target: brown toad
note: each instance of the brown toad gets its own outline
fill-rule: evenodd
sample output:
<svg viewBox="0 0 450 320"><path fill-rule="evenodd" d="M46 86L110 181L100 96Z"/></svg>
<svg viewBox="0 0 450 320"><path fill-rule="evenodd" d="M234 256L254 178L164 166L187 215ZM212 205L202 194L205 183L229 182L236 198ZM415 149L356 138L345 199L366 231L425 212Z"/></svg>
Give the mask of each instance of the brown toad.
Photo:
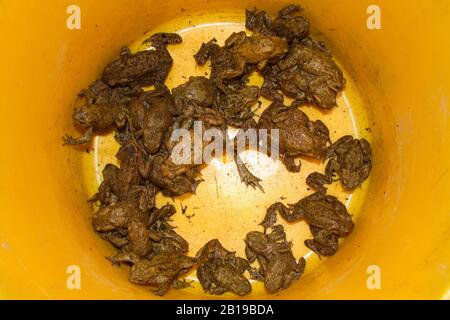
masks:
<svg viewBox="0 0 450 320"><path fill-rule="evenodd" d="M271 17L264 11L252 10L254 11L246 10L246 27L255 32L268 35L272 34L287 39L290 44L295 40L301 40L305 38L309 35L310 24L305 18L296 14L302 11L301 7L297 5L288 5L279 11L276 19L272 21Z"/></svg>
<svg viewBox="0 0 450 320"><path fill-rule="evenodd" d="M330 150L330 155L332 158L328 164L332 169L338 173L344 186L348 190L352 190L361 185L364 180L368 178L372 167L372 152L371 147L368 141L364 139L359 140L349 136L344 136L333 144Z"/></svg>
<svg viewBox="0 0 450 320"><path fill-rule="evenodd" d="M145 221L137 219L132 219L128 226L127 235L129 248L127 248L129 252L133 253L140 257L146 257L151 253L153 249L153 245L150 232L147 228Z"/></svg>
<svg viewBox="0 0 450 320"><path fill-rule="evenodd" d="M123 161L120 168L112 164L106 165L103 171L103 180L99 187L98 192L88 201L93 202L99 202L102 207L115 204L119 201L128 200L137 201L139 209L145 212L154 207L155 203L155 196L158 191L156 187L147 181L142 183L140 171L148 170L139 158L130 157Z"/></svg>
<svg viewBox="0 0 450 320"><path fill-rule="evenodd" d="M203 77L191 77L189 81L173 89L172 92L175 104L175 109L173 113L178 116L171 131L175 129L192 129L193 121L202 121L202 127L206 128L217 127L221 127L224 123L222 116L215 110L213 108L218 96L219 91L215 83L210 79Z"/></svg>
<svg viewBox="0 0 450 320"><path fill-rule="evenodd" d="M322 160L326 157L328 145L330 140L328 128L319 120L311 121L305 113L296 107L285 107L282 103L275 101L264 111L259 120L258 128L263 129L279 129L279 149L280 153L284 158L284 162L289 171L296 172L300 171L300 166L295 165L293 158L300 156L305 156L320 160Z"/></svg>
<svg viewBox="0 0 450 320"><path fill-rule="evenodd" d="M231 79L236 78L244 74L248 65L253 65L261 69L265 66L270 59L277 58L287 53L288 49L288 44L284 39L274 36L269 36L258 34L251 36L247 36L245 32L233 33L226 41L224 46L220 47L213 40L203 45L195 56L196 60L198 64L204 64L211 57L211 79L216 82L220 89L227 91L223 83L225 79Z"/></svg>
<svg viewBox="0 0 450 320"><path fill-rule="evenodd" d="M305 240L305 245L320 255L325 256L331 256L335 254L338 248L338 239L347 236L353 231L354 225L353 221L344 204L335 197L318 192L303 199L288 208L281 203L277 203L271 206L268 211L264 223L273 223L277 211L287 222L295 222L301 220L305 220L309 225L314 238L310 240Z"/></svg>
<svg viewBox="0 0 450 320"><path fill-rule="evenodd" d="M193 113L193 109L197 107L207 108L212 106L218 93L218 90L214 82L207 78L203 77L191 77L189 81L173 89L172 94L174 99L176 111L176 115L189 115Z"/></svg>
<svg viewBox="0 0 450 320"><path fill-rule="evenodd" d="M196 263L196 259L186 256L179 252L175 251L161 251L153 254L149 257L141 260L137 255L128 253L119 254L111 259L114 264L126 263L132 265L129 275L129 281L135 284L153 287L156 295L164 295L178 278L189 271Z"/></svg>
<svg viewBox="0 0 450 320"><path fill-rule="evenodd" d="M123 201L116 204L101 208L94 214L92 222L95 232L107 232L114 231L122 229L126 230L130 222L134 219L143 220L145 213L141 212L134 201Z"/></svg>
<svg viewBox="0 0 450 320"><path fill-rule="evenodd" d="M132 122L134 138L140 140L148 154L154 154L158 151L162 143L165 132L171 125L174 118L171 112L174 103L169 91L164 86L156 90L148 92L141 96L140 98L135 100L129 105L130 115Z"/></svg>
<svg viewBox="0 0 450 320"><path fill-rule="evenodd" d="M189 249L189 245L187 241L179 234L175 230L176 228L169 224L168 219L176 212L175 208L171 205L166 205L154 213L160 217L150 226L150 230L152 234L154 243L153 244L155 251L175 251L183 253L187 253ZM151 220L153 217L151 215Z"/></svg>
<svg viewBox="0 0 450 320"><path fill-rule="evenodd" d="M245 239L246 245L246 256L250 263L258 260L260 267L259 271L260 277L264 282L266 289L271 293L275 293L287 288L296 280L300 278L304 271L306 263L305 258L300 258L297 262L292 253L291 245L287 241L283 226L282 225L271 226L272 230L270 234L254 231L247 234Z"/></svg>
<svg viewBox="0 0 450 320"><path fill-rule="evenodd" d="M167 48L167 44L176 44L182 42L181 36L174 34L156 34L144 42L148 42L152 43L153 49L138 52L133 54L128 48L123 48L121 52L120 58L108 64L103 71L102 80L111 87L119 87L136 85L145 86L164 83L172 66L173 60Z"/></svg>
<svg viewBox="0 0 450 320"><path fill-rule="evenodd" d="M251 285L247 279L243 274L249 267L248 262L244 259L236 257L234 253L227 250L222 246L218 240L212 240L201 248L197 254L197 258L199 262L199 266L197 270L197 276L205 292L211 294L220 295L228 291L235 293L236 295L243 296L249 294L252 289Z"/></svg>
<svg viewBox="0 0 450 320"><path fill-rule="evenodd" d="M269 65L264 69L263 74L265 79L261 93L268 99L277 100L282 99L277 91L279 90L288 97L295 99L299 103L310 103L325 109L331 109L337 105L336 101L337 95L344 88L345 80L342 72L330 55L319 46L317 42L306 39L308 41L294 42L287 56L275 64Z"/></svg>
<svg viewBox="0 0 450 320"><path fill-rule="evenodd" d="M259 95L259 88L255 86L245 86L241 88L228 90L226 94L223 93L218 95L215 107L221 114L227 124L238 128L247 129L256 127L256 121L253 119L254 113L252 109L254 105L258 103Z"/></svg>
<svg viewBox="0 0 450 320"><path fill-rule="evenodd" d="M290 44L295 40L301 40L309 36L310 23L302 16L297 14L302 11L301 7L297 5L288 5L279 11L278 16L273 22L272 27L273 30L276 35L287 39Z"/></svg>
<svg viewBox="0 0 450 320"><path fill-rule="evenodd" d="M326 167L325 174L315 172L308 176L307 181L308 185L322 192L326 190L323 184L329 184L333 182L333 176L334 172L337 172L343 185L346 190L351 191L360 186L369 176L372 166L372 154L371 147L368 141L364 139L355 139L351 136L344 136L334 143L330 148L328 153L331 158Z"/></svg>
<svg viewBox="0 0 450 320"><path fill-rule="evenodd" d="M162 154L158 154L153 157L152 168L149 177L150 181L161 189L162 193L167 196L177 196L189 193L195 193L197 186L201 181L196 179L197 171L192 168L191 169L183 167L183 170L178 172L166 172L164 169L170 156Z"/></svg>
<svg viewBox="0 0 450 320"><path fill-rule="evenodd" d="M138 87L133 89L129 87L118 88L112 89L103 82L98 80L87 89L82 91L79 95L76 101L72 117L75 126L85 129L85 132L82 137L78 138L67 136L63 139L66 145L82 145L90 142L94 133L100 133L108 131L114 128L121 128L125 126L127 122L127 112L126 105L142 93Z"/></svg>

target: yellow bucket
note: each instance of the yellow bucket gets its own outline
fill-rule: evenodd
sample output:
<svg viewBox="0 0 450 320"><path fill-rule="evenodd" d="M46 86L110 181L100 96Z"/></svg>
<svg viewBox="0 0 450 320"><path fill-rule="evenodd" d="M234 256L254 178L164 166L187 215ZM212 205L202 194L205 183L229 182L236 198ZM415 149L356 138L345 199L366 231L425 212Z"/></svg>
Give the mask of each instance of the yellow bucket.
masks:
<svg viewBox="0 0 450 320"><path fill-rule="evenodd" d="M74 99L77 93L98 77L104 65L116 57L121 47L129 44L134 51L145 36L158 31L180 32L185 43L170 48L175 63L167 83L170 88L186 81L185 76L204 74L208 69L195 66L192 55L202 42L215 36L221 42L233 31L243 30L245 8L257 7L273 13L292 1L170 0L100 1L78 0L75 7L64 1L0 1L0 26L3 44L0 62L1 150L0 155L0 299L156 299L146 288L133 285L127 281L127 267L115 268L105 258L116 251L93 232L91 224L93 209L86 201L98 188L102 166L113 161L116 147L111 135L99 136L89 148L62 147L62 137L73 130L71 116ZM348 205L356 224L355 231L342 242L340 250L334 257L320 260L302 244L309 232L305 223L286 224L288 238L294 243L294 255L307 257L307 270L302 278L277 296L268 295L261 284L255 283L251 299L444 299L449 297L450 270L450 108L447 101L450 90L450 68L448 32L450 25L450 7L446 0L426 1L378 1L375 7L365 0L321 1L303 0L301 4L313 26L315 36L325 41L344 71L348 82L345 90L338 98L339 108L330 113L323 113L313 108L305 108L311 118L322 120L330 127L333 141L345 134L366 138L373 144L374 166L370 179L352 195L345 193L338 184L329 190ZM178 211L174 219L178 231L189 241L191 255L210 239L217 238L229 249L243 254L243 239L247 231L256 230L268 206L282 198L285 203L294 203L309 193L304 181L308 173L324 166L304 160L301 174L290 174L282 168L271 170L273 163L252 170L263 179L264 193L246 188L239 182L232 164L216 161L203 170L205 182L200 185L197 195L173 199ZM195 282L192 288L171 291L163 298L176 299L199 299L217 298L203 293L199 284ZM80 25L74 24L70 16L79 9ZM81 281L74 287L70 281L76 273ZM189 218L181 214L181 205L187 206ZM173 201L159 196L159 204ZM195 279L195 271L187 277ZM234 298L227 294L221 298Z"/></svg>

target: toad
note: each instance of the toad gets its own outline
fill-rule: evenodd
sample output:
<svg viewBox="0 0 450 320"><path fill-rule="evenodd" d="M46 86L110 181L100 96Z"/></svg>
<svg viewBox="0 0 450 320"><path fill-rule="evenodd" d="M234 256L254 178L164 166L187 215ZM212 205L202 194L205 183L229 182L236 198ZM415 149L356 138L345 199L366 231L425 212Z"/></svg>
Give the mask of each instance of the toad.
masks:
<svg viewBox="0 0 450 320"><path fill-rule="evenodd" d="M171 125L174 119L171 111L174 107L173 99L168 89L164 87L161 87L156 90L148 92L132 102L129 107L131 119L132 119L133 133L134 138L140 140L148 154L155 154L159 149L162 143L165 131L166 132Z"/></svg>
<svg viewBox="0 0 450 320"><path fill-rule="evenodd" d="M90 105L127 105L131 101L142 94L143 90L138 86L130 87L131 86L113 88L109 87L106 83L101 80L97 80L92 84L90 85L88 89L82 90L78 96L86 99L86 103Z"/></svg>
<svg viewBox="0 0 450 320"><path fill-rule="evenodd" d="M250 283L243 274L249 268L249 264L245 259L235 256L235 253L229 251L224 248L218 240L211 240L197 253L197 257L199 264L197 271L197 276L205 292L211 294L220 295L228 291L230 291L237 295L242 296L249 294L252 289Z"/></svg>
<svg viewBox="0 0 450 320"><path fill-rule="evenodd" d="M342 72L332 58L330 54L325 51L313 41L306 40L301 42L294 42L287 56L275 64L268 65L263 71L264 78L264 82L261 93L265 97L272 100L281 100L278 90L288 97L294 99L299 103L310 103L324 109L331 109L337 106L336 99L339 92L344 89L345 80Z"/></svg>
<svg viewBox="0 0 450 320"><path fill-rule="evenodd" d="M246 255L249 262L251 263L257 260L260 266L259 273L264 282L266 289L272 294L288 288L294 281L300 278L304 271L306 262L303 257L297 262L292 253L291 245L287 241L283 226L282 225L271 226L273 232L267 233L254 231L247 234L245 239L246 245Z"/></svg>
<svg viewBox="0 0 450 320"><path fill-rule="evenodd" d="M255 86L244 86L244 87L232 90L228 90L227 94L221 94L217 96L217 100L214 106L221 114L227 124L238 128L247 129L256 127L256 122L253 118L254 114L252 110L253 106L258 103L259 95L259 88Z"/></svg>
<svg viewBox="0 0 450 320"><path fill-rule="evenodd" d="M161 153L153 156L153 163L149 178L152 183L161 188L162 193L167 196L179 196L188 193L195 193L197 187L201 180L196 180L197 172L194 167L188 166L182 168L184 169L178 172L172 171L173 174L164 170L167 163L166 161L170 161L170 157L166 154Z"/></svg>
<svg viewBox="0 0 450 320"><path fill-rule="evenodd" d="M114 196L115 201L106 204L102 202L102 207L94 214L92 223L95 231L99 233L104 239L109 241L115 246L120 248L124 251L132 252L143 257L147 255L152 251L151 234L145 225L149 218L149 211L154 205L155 190L153 186L149 185L145 186L133 185L131 189L130 196L124 200L119 201L117 197Z"/></svg>
<svg viewBox="0 0 450 320"><path fill-rule="evenodd" d="M338 239L347 236L353 231L354 225L353 221L344 204L339 201L336 197L317 192L301 200L288 208L281 203L276 203L269 208L265 221L274 221L274 215L277 211L287 222L295 222L301 220L305 220L310 227L314 239L305 240L306 246L318 254L324 256L331 256L335 254L338 248Z"/></svg>
<svg viewBox="0 0 450 320"><path fill-rule="evenodd" d="M114 128L121 128L125 126L127 121L127 112L126 105L141 93L140 89L122 88L112 89L101 81L97 81L88 88L80 93L76 102L72 117L74 124L79 127L85 129L85 133L81 137L77 138L70 136L65 136L64 141L65 145L82 145L90 142L94 133L100 133L108 131Z"/></svg>
<svg viewBox="0 0 450 320"><path fill-rule="evenodd" d="M135 162L131 159L123 162L120 168L112 164L106 165L102 173L103 175L103 180L99 187L98 192L88 201L94 203L98 201L102 207L112 205L123 200L129 200L136 201L140 210L146 212L155 206L155 197L158 190L155 186L148 181L142 182L140 174L140 170L148 170L146 169L139 169L143 166L139 159Z"/></svg>
<svg viewBox="0 0 450 320"><path fill-rule="evenodd" d="M153 245L156 251L175 251L183 253L187 253L189 249L189 245L187 241L179 234L175 231L175 227L169 224L168 219L172 213L175 214L175 210L172 205L167 205L160 209L166 216L158 219L154 222L150 228L153 236L156 236L153 238L154 242Z"/></svg>
<svg viewBox="0 0 450 320"><path fill-rule="evenodd" d="M128 251L133 253L142 258L147 256L151 253L153 249L153 245L150 232L147 227L144 221L137 219L132 219L128 226L127 234L129 249L128 247Z"/></svg>
<svg viewBox="0 0 450 320"><path fill-rule="evenodd" d="M222 116L217 111L212 108L217 98L219 91L215 83L210 79L203 77L191 77L189 81L173 89L172 92L175 104L175 109L172 113L178 116L171 131L175 129L192 129L193 121L201 121L203 128L207 129L213 127L222 127L224 123Z"/></svg>
<svg viewBox="0 0 450 320"><path fill-rule="evenodd" d="M246 28L256 33L267 35L274 35L274 32L272 28L273 23L272 19L268 13L262 10L260 11L255 8L254 10L250 10L246 9L246 19L245 24Z"/></svg>
<svg viewBox="0 0 450 320"><path fill-rule="evenodd" d="M164 295L173 284L178 281L178 278L189 271L196 263L196 259L184 255L176 251L162 251L152 254L149 258L143 259L136 255L131 253L120 254L112 258L112 262L116 264L125 263L132 265L129 275L129 281L135 284L153 287L156 295Z"/></svg>
<svg viewBox="0 0 450 320"><path fill-rule="evenodd" d="M368 141L364 139L359 140L355 139L351 136L344 136L333 144L330 150L330 155L332 158L328 164L332 170L338 173L344 186L348 190L352 190L361 185L363 181L367 179L370 173L372 165L372 153L370 145Z"/></svg>
<svg viewBox="0 0 450 320"><path fill-rule="evenodd" d="M100 201L102 206L113 204L118 201L133 199L141 202L147 199L151 202L153 197L156 192L156 188L149 184L140 186L142 181L141 172L147 170L141 154L138 148L130 143L120 148L116 156L120 163L120 168L111 164L106 165L103 171L103 180L99 188L99 192L93 196L90 200L92 202ZM141 203L142 210L145 204Z"/></svg>
<svg viewBox="0 0 450 320"><path fill-rule="evenodd" d="M309 36L310 23L302 16L297 14L302 11L301 7L297 5L288 5L279 11L278 16L273 22L272 28L276 35L287 39L290 44L295 40L301 40Z"/></svg>
<svg viewBox="0 0 450 320"><path fill-rule="evenodd" d="M205 77L191 77L189 81L177 87L172 90L176 110L175 115L184 115L188 116L194 113L193 109L197 107L204 108L212 107L218 93L218 90L214 82Z"/></svg>
<svg viewBox="0 0 450 320"><path fill-rule="evenodd" d="M298 156L305 156L320 160L322 160L326 157L329 141L330 141L328 128L319 120L311 121L305 113L296 107L285 107L282 103L275 101L263 112L259 120L258 128L263 129L279 129L279 151L288 170L292 172L300 172L300 165L295 165L294 158Z"/></svg>
<svg viewBox="0 0 450 320"><path fill-rule="evenodd" d="M102 80L109 86L113 87L134 86L132 85L147 86L157 84L163 84L168 75L172 65L173 60L167 48L167 44L177 44L182 42L182 38L176 34L165 34L155 34L143 43L152 43L152 48L148 50L131 53L130 48L123 48L120 55L120 58L108 64L103 71Z"/></svg>
<svg viewBox="0 0 450 320"><path fill-rule="evenodd" d="M206 63L209 58L211 59L211 79L216 82L218 86L223 91L227 91L223 83L225 79L231 79L236 78L244 74L248 65L253 65L262 70L269 60L282 56L288 52L288 44L284 39L274 36L269 36L258 34L251 36L247 36L245 32L233 33L225 42L223 48L216 44L214 40L203 44L199 51L195 56L197 63L201 65Z"/></svg>
<svg viewBox="0 0 450 320"><path fill-rule="evenodd" d="M290 44L295 40L301 40L305 38L309 35L310 23L303 17L297 14L303 10L300 6L291 4L281 9L278 13L278 17L272 21L271 17L264 11L252 10L254 11L246 10L246 27L254 32L268 35L272 34L286 39Z"/></svg>
<svg viewBox="0 0 450 320"><path fill-rule="evenodd" d="M141 178L139 167L143 166L140 151L137 147L131 144L129 144L121 147L115 157L120 161L120 167L116 172L116 176L114 181L113 178L113 172L110 173L110 185L112 190L120 201L128 198L130 191L133 186L140 184Z"/></svg>
<svg viewBox="0 0 450 320"><path fill-rule="evenodd" d="M336 172L339 176L343 186L346 190L351 191L360 186L369 176L372 166L372 154L371 147L368 141L364 139L355 139L351 136L344 136L334 143L330 148L328 153L331 158L326 167L325 174L315 172L308 176L307 181L308 185L322 192L325 190L324 184L329 184L333 182L333 174Z"/></svg>
<svg viewBox="0 0 450 320"><path fill-rule="evenodd" d="M140 211L137 207L135 202L131 201L124 201L116 203L116 204L101 208L94 214L92 222L95 232L107 232L114 231L122 229L127 229L129 224L132 219L136 218L140 220L144 219L144 213Z"/></svg>
<svg viewBox="0 0 450 320"><path fill-rule="evenodd" d="M116 195L117 191L113 190L116 189L114 185L117 183L117 176L119 169L118 167L112 164L107 164L102 172L103 180L100 185L96 194L89 199L89 203L90 202L94 203L99 202L102 207L105 207L117 203L118 199Z"/></svg>

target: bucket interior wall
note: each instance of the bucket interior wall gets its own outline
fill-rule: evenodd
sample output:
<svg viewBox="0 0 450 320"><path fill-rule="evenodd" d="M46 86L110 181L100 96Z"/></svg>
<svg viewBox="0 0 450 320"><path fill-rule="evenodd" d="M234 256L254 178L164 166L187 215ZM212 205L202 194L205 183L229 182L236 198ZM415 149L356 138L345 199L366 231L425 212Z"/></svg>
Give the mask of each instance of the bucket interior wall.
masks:
<svg viewBox="0 0 450 320"><path fill-rule="evenodd" d="M181 1L172 0L96 1L80 0L76 3L81 9L81 30L69 30L66 26L68 1L29 1L25 4L17 1L0 1L0 8L3 48L0 61L1 152L0 159L0 298L125 299L156 299L146 288L131 285L127 280L127 270L114 268L104 258L114 253L114 249L91 231L92 207L85 202L91 195L85 187L83 149L62 147L62 137L73 130L71 115L74 96L99 75L104 65L116 57L121 47L132 43L145 33L181 16L203 14L213 22L220 12L242 12L255 6L273 13L291 1ZM367 23L369 1L322 1L305 0L301 2L307 17L354 82L365 108L374 155L374 168L361 205L355 230L344 242L336 256L323 260L290 288L273 297L257 290L250 298L316 299L369 298L447 298L450 279L450 137L448 95L450 91L450 73L448 31L450 27L450 4L446 1L376 1L381 10L381 30L368 30ZM80 266L82 278L80 291L67 289L68 266ZM181 291L171 290L165 298L176 299L215 298L204 294L201 290ZM378 266L381 273L381 289L372 291L367 284L373 266Z"/></svg>

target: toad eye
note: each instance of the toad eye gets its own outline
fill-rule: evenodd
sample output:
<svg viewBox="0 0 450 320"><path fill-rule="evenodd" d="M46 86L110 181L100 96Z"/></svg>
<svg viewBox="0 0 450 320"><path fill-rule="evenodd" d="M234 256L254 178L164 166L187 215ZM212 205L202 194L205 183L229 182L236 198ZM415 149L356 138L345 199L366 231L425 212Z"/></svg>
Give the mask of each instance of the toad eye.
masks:
<svg viewBox="0 0 450 320"><path fill-rule="evenodd" d="M91 126L92 122L93 122L95 117L93 112L91 112L88 108L82 107L81 108L77 108L74 110L73 117L74 122L80 125L85 127L87 126Z"/></svg>

